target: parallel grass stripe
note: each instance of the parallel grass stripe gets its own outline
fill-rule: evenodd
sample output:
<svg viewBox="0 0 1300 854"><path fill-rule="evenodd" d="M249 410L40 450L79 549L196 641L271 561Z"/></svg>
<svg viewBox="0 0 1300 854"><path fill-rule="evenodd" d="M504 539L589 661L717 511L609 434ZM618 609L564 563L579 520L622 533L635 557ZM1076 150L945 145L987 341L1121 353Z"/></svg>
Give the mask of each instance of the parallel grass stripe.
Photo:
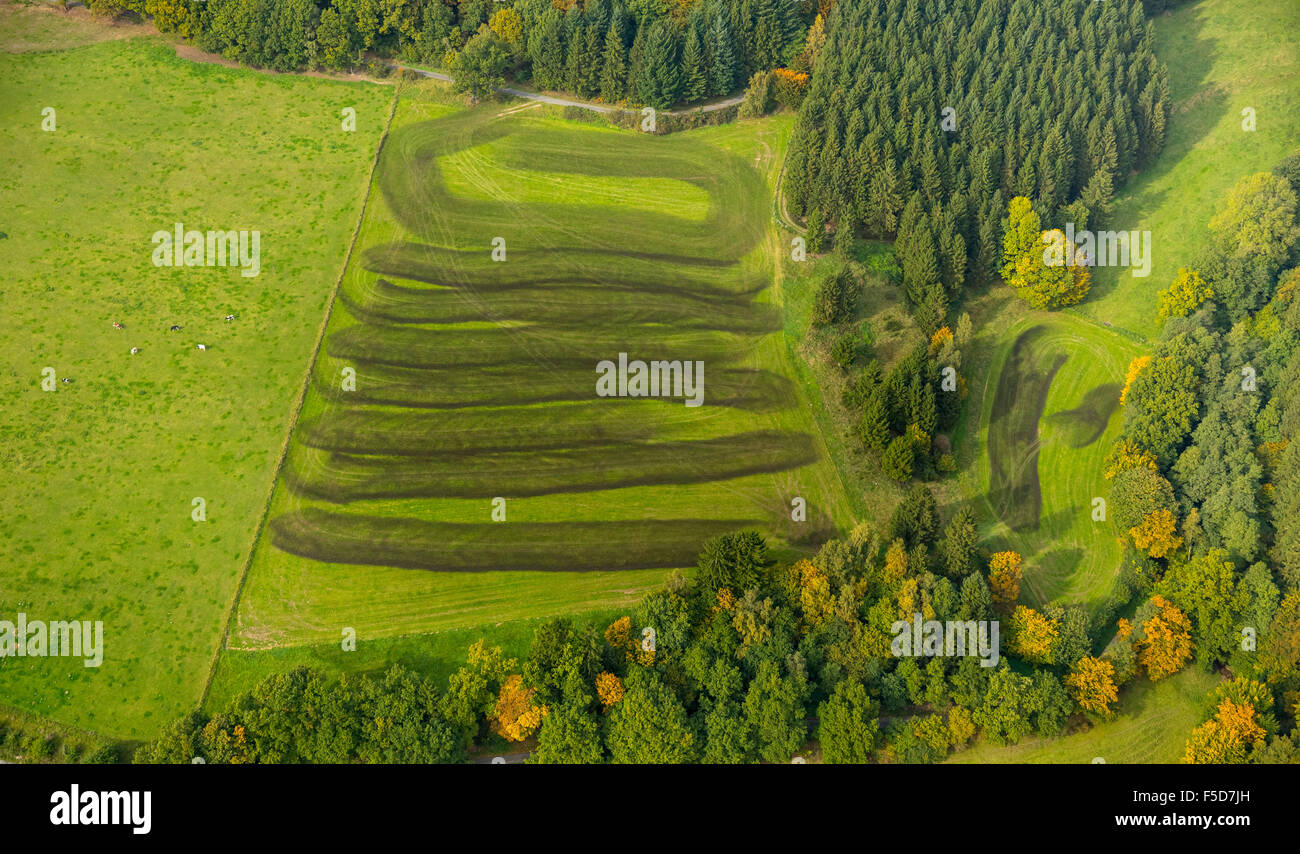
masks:
<svg viewBox="0 0 1300 854"><path fill-rule="evenodd" d="M411 288L379 278L361 298L347 293L340 295L350 314L367 323L456 323L476 321L527 321L557 326L589 326L595 318L605 325L629 325L653 322L684 328L698 327L744 334L761 334L780 330L780 311L771 304L752 302L748 297L711 299L663 292L647 293L608 287L544 286L493 292L476 292L441 288Z"/></svg>
<svg viewBox="0 0 1300 854"><path fill-rule="evenodd" d="M637 486L703 483L788 470L815 462L819 458L810 437L804 434L761 431L712 439L567 448L452 453L417 457L384 457L329 453L322 462L304 466L307 475L291 466L285 476L298 494L338 503L377 499L424 498L489 498L502 495L521 497L588 492Z"/></svg>
<svg viewBox="0 0 1300 854"><path fill-rule="evenodd" d="M579 329L540 326L428 330L397 325L380 326L364 324L341 329L330 336L325 347L330 356L339 359L414 368L465 367L528 364L585 366L592 373L601 360L617 360L620 353L628 353L628 360L705 361L705 368L742 359L755 344L752 339L728 333L705 330L684 330L648 325L614 328L603 327Z"/></svg>
<svg viewBox="0 0 1300 854"><path fill-rule="evenodd" d="M356 361L357 383L356 391L341 391L336 377L318 366L313 385L323 398L346 405L371 404L417 408L450 408L521 405L563 401L597 401L595 362L588 366L555 366L543 371L532 365L507 365L483 366L468 370L457 368L414 368ZM797 390L787 377L765 370L722 368L706 371L703 411L716 406L763 412L788 408L794 404ZM684 407L681 398L648 398L662 406Z"/></svg>
<svg viewBox="0 0 1300 854"><path fill-rule="evenodd" d="M494 409L463 409L441 412L423 410L394 412L356 408L338 410L301 427L300 440L309 447L345 453L391 455L425 455L443 452L508 450L526 447L538 449L572 447L651 439L657 432L656 422L647 419L645 406L629 406L627 401L602 402L585 405L556 405Z"/></svg>

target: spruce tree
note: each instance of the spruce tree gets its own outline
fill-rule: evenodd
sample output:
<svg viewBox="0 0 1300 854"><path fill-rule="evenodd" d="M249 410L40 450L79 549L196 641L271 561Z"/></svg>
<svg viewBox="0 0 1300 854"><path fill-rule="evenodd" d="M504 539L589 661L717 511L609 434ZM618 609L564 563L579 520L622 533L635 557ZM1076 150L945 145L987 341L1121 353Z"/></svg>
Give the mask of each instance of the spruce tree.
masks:
<svg viewBox="0 0 1300 854"><path fill-rule="evenodd" d="M721 96L730 94L736 87L738 64L733 36L726 14L719 7L714 14L709 28L708 49L710 95Z"/></svg>
<svg viewBox="0 0 1300 854"><path fill-rule="evenodd" d="M972 511L964 506L953 518L945 530L945 536L941 549L941 556L945 575L955 580L962 580L978 568L979 535L975 525Z"/></svg>
<svg viewBox="0 0 1300 854"><path fill-rule="evenodd" d="M600 98L607 103L615 103L623 100L626 96L626 84L628 59L627 52L616 22L611 22L604 41L603 61L600 79Z"/></svg>
<svg viewBox="0 0 1300 854"><path fill-rule="evenodd" d="M641 102L659 109L668 109L680 99L682 88L681 71L679 67L675 40L669 24L664 21L655 21L649 24L649 33L645 40L642 67L636 70L637 89Z"/></svg>
<svg viewBox="0 0 1300 854"><path fill-rule="evenodd" d="M636 30L629 54L628 63L628 74L625 87L627 97L636 99L641 103L647 103L641 93L642 89L642 79L647 73L647 59L646 44L650 28L648 21L636 24Z"/></svg>
<svg viewBox="0 0 1300 854"><path fill-rule="evenodd" d="M834 237L834 251L842 258L848 259L852 257L852 251L855 244L855 224L852 211L846 207L841 212L837 225Z"/></svg>
<svg viewBox="0 0 1300 854"><path fill-rule="evenodd" d="M689 25L682 57L683 99L688 102L695 102L703 100L709 91L705 65L705 52L697 28Z"/></svg>
<svg viewBox="0 0 1300 854"><path fill-rule="evenodd" d="M864 447L871 451L878 453L883 451L892 437L889 430L886 405L881 388L872 392L867 401L859 427L859 435Z"/></svg>
<svg viewBox="0 0 1300 854"><path fill-rule="evenodd" d="M809 253L819 253L824 250L826 238L824 218L819 207L814 207L809 212L806 222L806 248Z"/></svg>
<svg viewBox="0 0 1300 854"><path fill-rule="evenodd" d="M536 28L529 39L529 52L532 62L533 82L539 89L557 89L563 86L564 63L565 59L561 16L558 10L550 7L542 16Z"/></svg>

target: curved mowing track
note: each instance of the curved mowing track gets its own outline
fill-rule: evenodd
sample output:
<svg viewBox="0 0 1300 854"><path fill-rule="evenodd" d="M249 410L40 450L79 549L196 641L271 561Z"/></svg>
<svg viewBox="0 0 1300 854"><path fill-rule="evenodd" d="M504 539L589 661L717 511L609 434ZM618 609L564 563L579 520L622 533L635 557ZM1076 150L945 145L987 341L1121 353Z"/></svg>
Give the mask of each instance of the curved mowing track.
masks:
<svg viewBox="0 0 1300 854"><path fill-rule="evenodd" d="M771 419L743 422L736 412L768 413L791 407L796 392L787 378L756 367L761 338L780 329L779 311L755 299L771 280L767 267L755 263L767 228L763 179L741 159L703 143L678 139L669 147L643 136L547 125L543 133L517 132L529 125L479 111L413 124L391 132L380 158L376 183L401 231L359 252L361 268L339 295L340 322L333 325L314 371L314 388L324 408L301 425L283 478L293 500L271 524L271 542L281 550L318 561L448 571L643 569L691 565L705 538L744 526L775 527L776 518L742 518L720 506L717 520L511 522L507 525L438 521L421 509L425 500L562 495L638 487L705 484L794 470L818 461L814 442L808 434L760 427ZM705 363L705 406L686 407L684 397L644 400L596 396L597 362L631 358ZM694 218L563 191L562 184L611 178L680 180L709 200ZM505 192L512 177L557 181L553 202L516 202ZM450 192L442 172L453 160L459 186L473 186L473 198ZM343 365L356 370L356 390L342 390L337 378ZM496 237L506 239L505 263L491 256ZM777 515L746 502L740 515Z"/></svg>

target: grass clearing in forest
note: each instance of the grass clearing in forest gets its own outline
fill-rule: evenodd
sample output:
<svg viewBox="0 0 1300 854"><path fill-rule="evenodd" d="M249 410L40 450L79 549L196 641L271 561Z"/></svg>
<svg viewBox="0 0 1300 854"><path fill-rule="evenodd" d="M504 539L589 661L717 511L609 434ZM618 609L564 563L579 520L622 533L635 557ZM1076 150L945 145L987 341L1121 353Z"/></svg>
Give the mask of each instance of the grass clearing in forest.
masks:
<svg viewBox="0 0 1300 854"><path fill-rule="evenodd" d="M1137 345L1118 334L1072 315L1035 312L1015 323L1000 337L990 369L983 399L981 439L986 451L980 458L979 476L989 522L984 534L989 548L1017 550L1026 560L1021 598L1035 607L1059 599L1097 606L1110 594L1119 566L1120 550L1112 523L1093 520L1093 500L1109 495L1103 465L1123 422L1117 399L1129 360L1140 351Z"/></svg>
<svg viewBox="0 0 1300 854"><path fill-rule="evenodd" d="M1200 722L1207 696L1219 682L1218 676L1192 665L1156 684L1139 677L1121 690L1116 719L1091 726L1087 731L1056 738L1028 737L1013 745L997 745L982 741L950 756L947 763L1062 764L1088 764L1099 758L1107 764L1174 764L1182 761L1187 738Z"/></svg>

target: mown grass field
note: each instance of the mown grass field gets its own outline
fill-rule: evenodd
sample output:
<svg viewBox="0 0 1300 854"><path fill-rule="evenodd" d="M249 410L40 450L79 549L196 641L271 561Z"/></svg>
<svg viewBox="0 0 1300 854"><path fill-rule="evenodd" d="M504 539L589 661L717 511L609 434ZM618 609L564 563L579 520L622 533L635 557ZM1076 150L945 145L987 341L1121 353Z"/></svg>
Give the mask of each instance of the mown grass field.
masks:
<svg viewBox="0 0 1300 854"><path fill-rule="evenodd" d="M77 7L58 9L52 4L18 0L0 0L0 31L3 35L0 52L13 53L59 50L83 46L97 42L148 35L156 31L144 24L120 23L108 26L91 18L87 8Z"/></svg>
<svg viewBox="0 0 1300 854"><path fill-rule="evenodd" d="M1192 666L1155 684L1141 678L1121 690L1117 718L1096 725L1087 731L1057 738L1027 738L1014 745L996 745L981 741L949 758L948 763L1087 764L1100 757L1107 764L1179 763L1182 759L1187 738L1200 721L1206 698L1218 682L1217 675Z"/></svg>
<svg viewBox="0 0 1300 854"><path fill-rule="evenodd" d="M346 626L366 641L494 626L551 615L627 608L674 568L690 568L707 537L748 525L764 530L781 549L802 549L853 516L786 361L780 314L768 288L779 241L771 222L770 186L784 132L766 123L745 123L664 137L648 137L488 105L471 110L448 107L433 83L401 100L373 182L370 202L313 375L313 382L239 606L232 651L337 642ZM704 406L685 407L682 400L601 399L595 395L596 363L627 358L701 360L705 363ZM790 501L797 495L808 500L808 523L790 522ZM506 521L492 520L492 498L505 497ZM495 236L505 238L505 262L491 256ZM344 368L356 370L356 390L342 388Z"/></svg>
<svg viewBox="0 0 1300 854"><path fill-rule="evenodd" d="M0 615L104 621L104 664L96 670L70 658L7 658L0 662L0 703L113 736L147 736L197 703L264 508L297 393L365 194L367 176L393 96L393 88L242 71L181 61L159 37L109 41L76 49L0 54L0 147L7 161L0 180L0 253L7 271L0 288L8 330L0 339L0 519ZM153 266L151 234L178 221L193 229L255 229L261 231L261 275L243 278L236 267L170 268ZM0 22L15 25L14 46L32 45L27 19L6 11ZM357 109L357 131L342 132L339 111L347 105ZM41 390L42 368L75 381ZM39 47L78 41L77 32L56 38L43 28ZM207 522L191 520L193 498L206 500ZM44 107L55 108L55 131L40 130ZM59 16L41 15L41 27L56 27ZM0 28L0 44L10 45L10 31Z"/></svg>
<svg viewBox="0 0 1300 854"><path fill-rule="evenodd" d="M1134 178L1119 198L1109 228L1151 230L1154 261L1148 278L1134 277L1128 269L1096 268L1093 294L1079 309L1087 316L1122 327L1148 338L1155 338L1155 300L1157 292L1167 288L1181 266L1192 266L1208 236L1208 223L1230 187L1243 176L1270 169L1300 146L1300 5L1291 0L1257 0L1245 4L1234 0L1200 0L1154 18L1157 56L1168 66L1174 111L1168 120L1165 146L1157 164ZM1243 109L1255 110L1256 130L1243 130Z"/></svg>
<svg viewBox="0 0 1300 854"><path fill-rule="evenodd" d="M999 340L983 391L980 442L988 450L980 459L979 476L988 525L982 532L989 548L1017 550L1026 560L1021 600L1036 607L1057 599L1096 606L1109 594L1118 569L1120 554L1113 523L1093 521L1093 499L1109 495L1103 464L1123 422L1118 400L1127 366L1140 347L1122 336L1072 315L1034 312L1011 325Z"/></svg>

